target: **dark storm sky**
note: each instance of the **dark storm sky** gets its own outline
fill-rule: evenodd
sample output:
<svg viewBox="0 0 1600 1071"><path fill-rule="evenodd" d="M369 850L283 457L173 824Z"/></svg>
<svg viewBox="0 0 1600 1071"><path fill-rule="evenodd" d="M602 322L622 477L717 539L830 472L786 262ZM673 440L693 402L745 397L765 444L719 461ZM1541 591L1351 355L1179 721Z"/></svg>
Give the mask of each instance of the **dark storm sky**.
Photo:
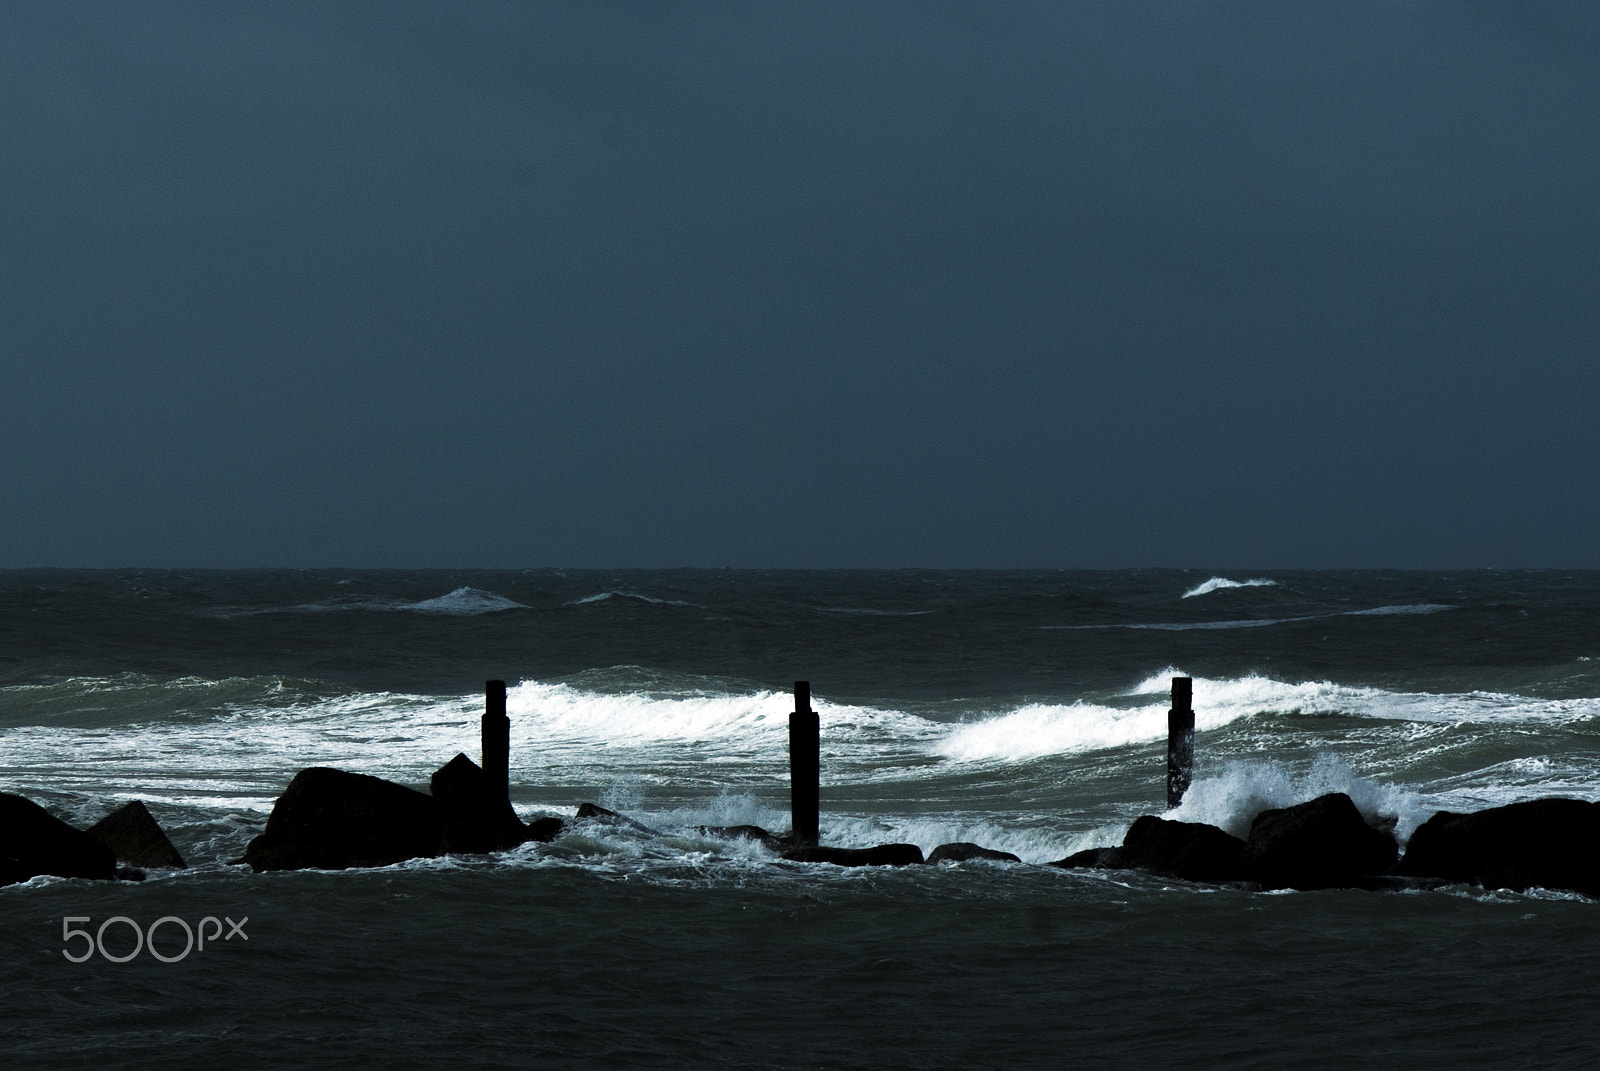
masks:
<svg viewBox="0 0 1600 1071"><path fill-rule="evenodd" d="M0 565L581 566L1600 566L1600 4L1531 2L776 4L453 3L8 5L0 25Z"/></svg>

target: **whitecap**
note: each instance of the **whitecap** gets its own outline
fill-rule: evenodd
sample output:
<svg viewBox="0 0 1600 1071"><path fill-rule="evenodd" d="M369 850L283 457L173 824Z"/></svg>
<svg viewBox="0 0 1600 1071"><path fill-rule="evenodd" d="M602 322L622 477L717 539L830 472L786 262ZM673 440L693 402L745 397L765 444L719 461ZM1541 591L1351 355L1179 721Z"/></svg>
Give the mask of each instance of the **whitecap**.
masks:
<svg viewBox="0 0 1600 1071"><path fill-rule="evenodd" d="M469 587L461 587L443 596L402 605L397 608L423 613L469 616L527 607L523 604L493 593Z"/></svg>
<svg viewBox="0 0 1600 1071"><path fill-rule="evenodd" d="M1182 598L1192 598L1222 589L1270 586L1278 586L1278 581L1264 578L1255 578L1242 581L1237 581L1222 577L1213 577L1183 593Z"/></svg>

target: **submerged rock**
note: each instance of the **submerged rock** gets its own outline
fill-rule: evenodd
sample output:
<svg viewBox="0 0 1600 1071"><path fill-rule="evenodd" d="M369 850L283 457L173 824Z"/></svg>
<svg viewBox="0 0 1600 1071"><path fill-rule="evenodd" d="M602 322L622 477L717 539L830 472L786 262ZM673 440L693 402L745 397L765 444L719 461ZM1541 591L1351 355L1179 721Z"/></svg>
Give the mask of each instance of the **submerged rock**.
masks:
<svg viewBox="0 0 1600 1071"><path fill-rule="evenodd" d="M0 884L19 882L39 875L106 880L113 878L116 868L116 858L113 851L88 834L69 825L29 799L18 795L0 793Z"/></svg>
<svg viewBox="0 0 1600 1071"><path fill-rule="evenodd" d="M788 861L812 863L828 863L846 867L869 866L898 866L920 864L924 863L923 853L915 844L887 844L855 849L817 846L807 846L788 849L781 853L781 858Z"/></svg>
<svg viewBox="0 0 1600 1071"><path fill-rule="evenodd" d="M431 796L381 778L324 767L315 767L299 771L275 803L263 833L251 841L241 861L258 871L302 869L337 869L385 866L408 859L440 855L445 823L441 805Z"/></svg>
<svg viewBox="0 0 1600 1071"><path fill-rule="evenodd" d="M187 865L142 801L134 800L112 812L88 829L87 833L112 850L119 861L133 868L163 868L184 869Z"/></svg>
<svg viewBox="0 0 1600 1071"><path fill-rule="evenodd" d="M433 774L430 783L433 798L438 801L445 827L440 847L444 853L487 853L516 847L528 839L528 832L508 801L492 788L484 771L464 754L459 754Z"/></svg>
<svg viewBox="0 0 1600 1071"><path fill-rule="evenodd" d="M1254 820L1242 852L1244 878L1268 889L1311 889L1376 887L1375 877L1389 872L1398 857L1398 847L1392 835L1369 826L1346 793L1331 793L1291 807L1260 812Z"/></svg>
<svg viewBox="0 0 1600 1071"><path fill-rule="evenodd" d="M1561 798L1543 798L1466 814L1438 812L1414 832L1396 871L1400 876L1472 883L1486 888L1522 891L1531 888L1575 891L1591 897L1600 897L1600 803Z"/></svg>
<svg viewBox="0 0 1600 1071"><path fill-rule="evenodd" d="M926 862L930 864L937 864L943 862L962 862L975 859L997 861L1020 862L1020 858L1012 853L985 848L971 842L956 842L937 846L928 856Z"/></svg>
<svg viewBox="0 0 1600 1071"><path fill-rule="evenodd" d="M606 824L653 836L659 835L656 831L631 818L589 802L582 802L578 807L574 817L579 820L596 820Z"/></svg>
<svg viewBox="0 0 1600 1071"><path fill-rule="evenodd" d="M730 840L737 839L756 841L773 851L781 851L792 843L783 837L773 834L761 827L749 824L722 827L710 826L699 826L694 829L701 834Z"/></svg>

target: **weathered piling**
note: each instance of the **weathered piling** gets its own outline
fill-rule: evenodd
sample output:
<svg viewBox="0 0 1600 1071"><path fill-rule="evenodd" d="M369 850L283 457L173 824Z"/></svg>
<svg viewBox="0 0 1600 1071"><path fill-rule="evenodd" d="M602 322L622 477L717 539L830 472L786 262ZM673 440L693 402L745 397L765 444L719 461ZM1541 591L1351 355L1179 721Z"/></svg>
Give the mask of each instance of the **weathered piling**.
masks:
<svg viewBox="0 0 1600 1071"><path fill-rule="evenodd" d="M1178 807L1191 783L1194 748L1195 716L1192 707L1192 677L1173 677L1172 681L1167 754L1167 805L1169 809Z"/></svg>
<svg viewBox="0 0 1600 1071"><path fill-rule="evenodd" d="M485 708L481 725L481 765L488 781L490 790L498 798L509 799L509 719L506 712L506 683L502 680L485 681Z"/></svg>
<svg viewBox="0 0 1600 1071"><path fill-rule="evenodd" d="M789 718L789 741L791 784L791 826L794 843L802 845L815 845L819 838L820 782L820 723L818 715L810 709L810 686L808 681L797 681L794 686L795 708Z"/></svg>

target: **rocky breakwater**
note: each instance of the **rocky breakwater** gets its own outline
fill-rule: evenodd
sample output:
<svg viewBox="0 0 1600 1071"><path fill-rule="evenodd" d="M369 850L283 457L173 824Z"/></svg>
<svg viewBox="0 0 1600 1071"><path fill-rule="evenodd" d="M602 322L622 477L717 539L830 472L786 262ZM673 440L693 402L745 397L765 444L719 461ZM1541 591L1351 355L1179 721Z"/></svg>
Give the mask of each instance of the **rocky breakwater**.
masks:
<svg viewBox="0 0 1600 1071"><path fill-rule="evenodd" d="M1398 846L1389 830L1369 825L1347 795L1337 792L1287 808L1262 811L1253 820L1247 838L1241 840L1214 826L1143 816L1133 824L1120 847L1089 849L1052 864L1062 868L1135 869L1195 882L1247 885L1264 889L1382 888L1399 855Z"/></svg>
<svg viewBox="0 0 1600 1071"><path fill-rule="evenodd" d="M1267 810L1256 815L1243 841L1216 827L1143 816L1131 826L1121 846L1089 849L1050 865L1072 869L1138 870L1188 881L1266 889L1400 889L1462 883L1493 889L1550 889L1600 897L1600 804L1568 799L1541 799L1465 814L1438 812L1414 832L1402 858L1388 822L1368 823L1346 794L1334 793L1287 808Z"/></svg>

